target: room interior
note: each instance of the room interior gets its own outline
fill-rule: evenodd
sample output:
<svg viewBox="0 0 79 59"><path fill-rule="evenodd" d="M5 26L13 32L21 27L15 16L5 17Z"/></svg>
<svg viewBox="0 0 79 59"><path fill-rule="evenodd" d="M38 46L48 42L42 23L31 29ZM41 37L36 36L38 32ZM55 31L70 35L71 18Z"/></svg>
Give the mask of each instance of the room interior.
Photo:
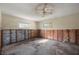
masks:
<svg viewBox="0 0 79 59"><path fill-rule="evenodd" d="M0 3L0 54L3 55L79 55L79 4L77 3L9 3L11 4L7 3Z"/></svg>

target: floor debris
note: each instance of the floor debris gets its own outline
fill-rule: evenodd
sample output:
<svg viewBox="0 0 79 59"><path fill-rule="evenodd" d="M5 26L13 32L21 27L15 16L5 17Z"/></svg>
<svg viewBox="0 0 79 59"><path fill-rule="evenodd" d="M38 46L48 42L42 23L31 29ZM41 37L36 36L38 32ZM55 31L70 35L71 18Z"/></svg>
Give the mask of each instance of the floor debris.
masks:
<svg viewBox="0 0 79 59"><path fill-rule="evenodd" d="M41 39L37 40L26 43L23 44L23 43L19 45L14 47L14 48L6 50L8 51L3 51L3 53L1 54L8 55L79 55L79 46L75 45L76 44L65 43L52 40L46 39Z"/></svg>

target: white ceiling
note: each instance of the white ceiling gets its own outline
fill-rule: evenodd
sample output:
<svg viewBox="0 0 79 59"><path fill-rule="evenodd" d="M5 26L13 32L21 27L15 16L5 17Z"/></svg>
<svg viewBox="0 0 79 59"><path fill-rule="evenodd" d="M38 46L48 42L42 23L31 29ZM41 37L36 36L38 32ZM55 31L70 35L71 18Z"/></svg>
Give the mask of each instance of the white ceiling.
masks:
<svg viewBox="0 0 79 59"><path fill-rule="evenodd" d="M39 21L43 21L41 20L52 18L53 20L53 18L65 16L77 13L79 13L79 4L77 3L51 3L53 4L55 9L54 8L54 12L53 15L48 16L44 17L39 16L41 15L36 14L34 8L35 10L35 7L40 3L0 3L0 8L4 14L5 13L8 14L19 17L30 20Z"/></svg>

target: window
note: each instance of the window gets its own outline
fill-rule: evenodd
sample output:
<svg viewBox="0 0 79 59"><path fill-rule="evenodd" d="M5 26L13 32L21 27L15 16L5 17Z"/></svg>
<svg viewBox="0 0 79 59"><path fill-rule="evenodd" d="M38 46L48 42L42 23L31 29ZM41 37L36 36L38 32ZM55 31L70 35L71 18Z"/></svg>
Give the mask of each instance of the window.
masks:
<svg viewBox="0 0 79 59"><path fill-rule="evenodd" d="M44 27L48 27L49 24L44 24Z"/></svg>
<svg viewBox="0 0 79 59"><path fill-rule="evenodd" d="M42 25L44 26L43 27L47 28L50 27L50 24L46 23Z"/></svg>
<svg viewBox="0 0 79 59"><path fill-rule="evenodd" d="M28 28L29 26L29 24L27 23L23 24L25 23L20 23L19 26L19 28Z"/></svg>

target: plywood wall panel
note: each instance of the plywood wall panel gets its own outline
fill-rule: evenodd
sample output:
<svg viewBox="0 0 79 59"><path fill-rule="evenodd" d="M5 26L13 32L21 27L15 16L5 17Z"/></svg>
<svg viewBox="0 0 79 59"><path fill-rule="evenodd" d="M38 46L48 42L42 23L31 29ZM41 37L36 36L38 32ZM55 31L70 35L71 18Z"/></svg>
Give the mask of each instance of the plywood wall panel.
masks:
<svg viewBox="0 0 79 59"><path fill-rule="evenodd" d="M28 33L29 34L28 30L25 30L25 38L27 41L29 37Z"/></svg>
<svg viewBox="0 0 79 59"><path fill-rule="evenodd" d="M11 42L18 42L18 41L25 40L25 39L30 40L31 38L38 38L38 36L42 37L42 38L51 39L51 40L57 40L57 41L66 41L66 42L76 43L79 44L79 30L76 30L76 29L67 29L67 30L64 30L64 29L63 30L40 30L39 32L38 30L31 30L32 29L24 30L22 29L20 30L20 29L14 29L14 30L11 29L11 30L8 29L8 30L3 30L3 35L2 36L3 36L3 42L5 38L4 37L5 37L5 35L11 36L9 37L9 41L11 40ZM1 42L1 33L0 33L0 42ZM5 33L7 31L8 33ZM0 45L1 48L1 45ZM1 32L1 31L0 32ZM10 32L11 32L11 33ZM8 38L7 38L8 39ZM13 40L13 41L12 41ZM15 41L14 40L15 40ZM10 42L9 43L10 43Z"/></svg>
<svg viewBox="0 0 79 59"><path fill-rule="evenodd" d="M32 35L31 33L32 37L33 38L38 36L37 33L38 35L38 30L32 30Z"/></svg>
<svg viewBox="0 0 79 59"><path fill-rule="evenodd" d="M69 41L69 37L68 34L69 36L68 30L63 30L63 40L64 42L68 42Z"/></svg>
<svg viewBox="0 0 79 59"><path fill-rule="evenodd" d="M54 40L58 40L57 34L57 30L54 30Z"/></svg>
<svg viewBox="0 0 79 59"><path fill-rule="evenodd" d="M0 31L0 51L1 49L1 29Z"/></svg>
<svg viewBox="0 0 79 59"><path fill-rule="evenodd" d="M55 32L52 30L50 30L50 37L53 41L54 38L53 33Z"/></svg>
<svg viewBox="0 0 79 59"><path fill-rule="evenodd" d="M63 30L58 30L58 41L63 41Z"/></svg>
<svg viewBox="0 0 79 59"><path fill-rule="evenodd" d="M24 39L24 30L17 30L17 41L25 40Z"/></svg>
<svg viewBox="0 0 79 59"><path fill-rule="evenodd" d="M45 38L45 30L41 30L40 32L40 36L43 38Z"/></svg>
<svg viewBox="0 0 79 59"><path fill-rule="evenodd" d="M50 30L47 30L46 32L46 36L45 36L48 40L48 38L51 39L51 34Z"/></svg>
<svg viewBox="0 0 79 59"><path fill-rule="evenodd" d="M44 30L44 35L43 35L46 39L47 37L47 30Z"/></svg>
<svg viewBox="0 0 79 59"><path fill-rule="evenodd" d="M32 30L30 28L28 31L28 35L29 41L31 38L32 34Z"/></svg>
<svg viewBox="0 0 79 59"><path fill-rule="evenodd" d="M3 40L2 39L3 42L4 47L5 46L9 44L10 44L11 40L10 39L10 30L3 30L3 36L2 34Z"/></svg>
<svg viewBox="0 0 79 59"><path fill-rule="evenodd" d="M16 42L16 30L11 30L11 43Z"/></svg>
<svg viewBox="0 0 79 59"><path fill-rule="evenodd" d="M77 41L76 39L77 44L79 44L79 30L76 30L76 34L77 38L76 36Z"/></svg>
<svg viewBox="0 0 79 59"><path fill-rule="evenodd" d="M71 43L75 43L76 41L76 35L75 30L71 30L69 31L70 41Z"/></svg>

